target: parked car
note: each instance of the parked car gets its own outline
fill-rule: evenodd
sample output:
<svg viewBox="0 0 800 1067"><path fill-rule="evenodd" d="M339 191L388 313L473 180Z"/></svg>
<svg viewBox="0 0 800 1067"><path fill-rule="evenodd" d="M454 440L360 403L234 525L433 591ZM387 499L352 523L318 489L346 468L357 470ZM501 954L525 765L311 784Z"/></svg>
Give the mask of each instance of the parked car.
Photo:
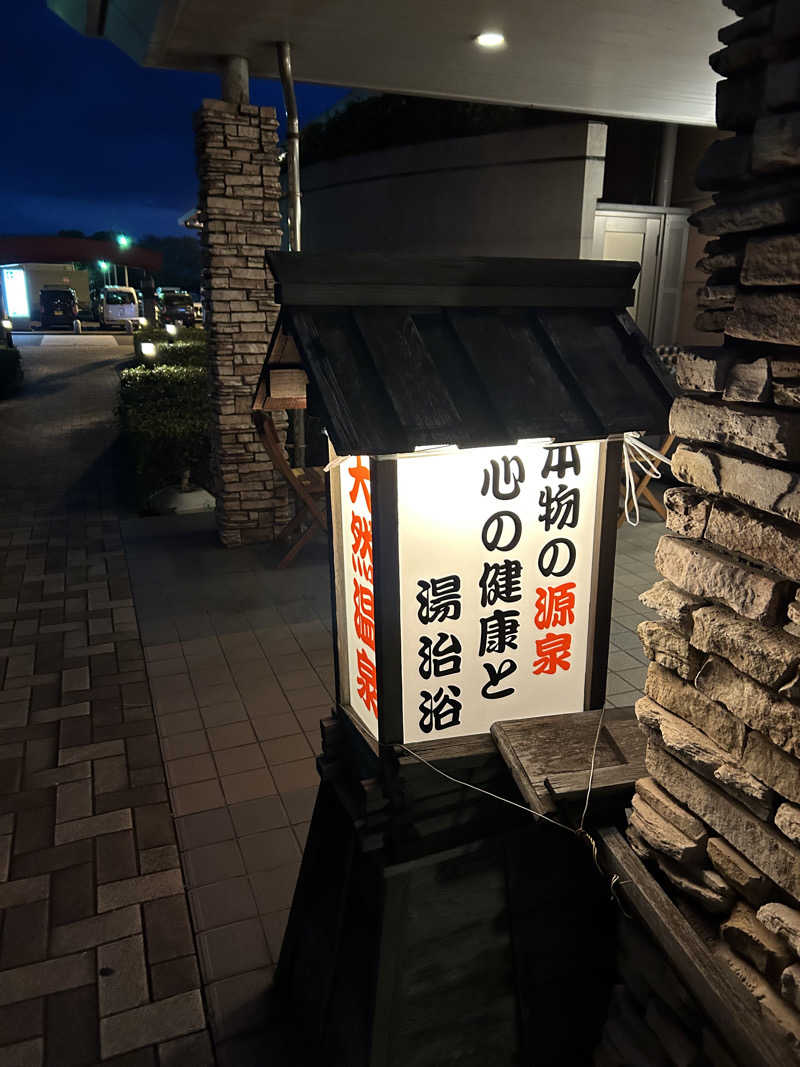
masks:
<svg viewBox="0 0 800 1067"><path fill-rule="evenodd" d="M41 288L39 296L40 310L39 317L41 328L46 329L63 326L72 329L79 316L79 307L76 293L74 289L64 286L48 286Z"/></svg>
<svg viewBox="0 0 800 1067"><path fill-rule="evenodd" d="M195 313L194 304L191 294L185 291L166 291L157 299L156 310L156 320L163 325L172 324L193 327L195 323Z"/></svg>
<svg viewBox="0 0 800 1067"><path fill-rule="evenodd" d="M132 331L141 325L141 313L136 292L131 286L109 286L103 287L100 291L97 304L96 319L101 328L119 327L125 330Z"/></svg>

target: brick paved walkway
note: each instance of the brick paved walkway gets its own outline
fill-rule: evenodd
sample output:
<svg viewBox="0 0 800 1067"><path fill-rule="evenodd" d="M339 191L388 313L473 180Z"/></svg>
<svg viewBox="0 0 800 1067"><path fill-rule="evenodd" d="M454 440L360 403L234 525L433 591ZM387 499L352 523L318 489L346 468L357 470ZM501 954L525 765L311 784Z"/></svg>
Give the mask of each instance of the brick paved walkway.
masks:
<svg viewBox="0 0 800 1067"><path fill-rule="evenodd" d="M68 1067L102 1062L137 1067L213 1064L182 876L114 498L111 453L117 363L129 353L115 344L74 347L51 344L23 348L27 382L19 396L0 402L2 469L0 477L0 822L0 1066L5 1067Z"/></svg>
<svg viewBox="0 0 800 1067"><path fill-rule="evenodd" d="M269 546L221 550L211 516L153 519L118 516L111 459L116 364L127 352L92 346L26 350L27 386L19 397L0 403L0 442L6 462L0 477L0 872L0 906L6 916L0 937L0 1055L0 1066L118 1063L131 1067L200 1067L214 1062L203 1013L204 1003L218 1061L224 1067L269 1064L300 1067L302 1040L268 998L318 781L315 765L319 719L329 713L333 690L327 559L313 546L288 573L273 569L278 556ZM630 704L641 691L645 668L634 626L647 614L636 598L654 579L652 552L661 524L644 522L638 530L622 528L618 547L608 704Z"/></svg>

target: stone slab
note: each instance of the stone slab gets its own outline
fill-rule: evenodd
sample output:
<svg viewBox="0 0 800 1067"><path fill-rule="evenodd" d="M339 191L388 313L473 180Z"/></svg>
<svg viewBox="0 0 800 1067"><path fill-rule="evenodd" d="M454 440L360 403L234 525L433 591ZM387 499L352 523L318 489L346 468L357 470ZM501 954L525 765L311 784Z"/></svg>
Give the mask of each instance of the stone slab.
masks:
<svg viewBox="0 0 800 1067"><path fill-rule="evenodd" d="M800 582L800 531L796 526L781 522L748 508L718 500L713 502L705 529L705 538L719 547L748 557L795 582Z"/></svg>
<svg viewBox="0 0 800 1067"><path fill-rule="evenodd" d="M709 698L674 673L653 662L649 666L645 684L645 694L656 703L684 719L699 729L735 758L739 758L745 749L746 725L730 713L725 706Z"/></svg>
<svg viewBox="0 0 800 1067"><path fill-rule="evenodd" d="M746 901L756 909L765 903L776 890L770 880L726 841L718 837L710 837L707 846L707 855L713 866L737 891Z"/></svg>
<svg viewBox="0 0 800 1067"><path fill-rule="evenodd" d="M698 542L665 534L658 543L655 554L655 566L664 578L695 596L723 603L741 616L772 626L785 615L786 604L794 597L795 586L783 578L749 566Z"/></svg>
<svg viewBox="0 0 800 1067"><path fill-rule="evenodd" d="M693 613L692 645L701 651L725 658L738 669L768 688L780 691L792 686L800 665L800 641L779 630L764 626L757 622L741 618L722 606L715 605L700 608Z"/></svg>
<svg viewBox="0 0 800 1067"><path fill-rule="evenodd" d="M750 962L758 971L774 982L778 981L781 973L793 960L792 954L785 942L759 921L754 910L742 901L734 906L728 919L721 926L720 931L723 938L733 951Z"/></svg>
<svg viewBox="0 0 800 1067"><path fill-rule="evenodd" d="M668 623L649 620L645 620L637 626L637 633L642 643L643 648L648 657L668 669L673 670L683 678L693 677L701 665L701 657L691 646L687 636L676 627Z"/></svg>
<svg viewBox="0 0 800 1067"><path fill-rule="evenodd" d="M666 523L668 530L681 536L699 540L703 538L712 504L712 499L690 487L671 487L664 492L663 502L666 512Z"/></svg>
<svg viewBox="0 0 800 1067"><path fill-rule="evenodd" d="M663 749L655 745L648 745L646 757L647 770L663 787L726 840L769 878L796 899L800 901L800 850L787 841L783 836L714 784L700 777ZM760 921L768 926L763 917L759 915Z"/></svg>
<svg viewBox="0 0 800 1067"><path fill-rule="evenodd" d="M670 413L670 432L683 439L742 449L772 459L784 461L795 461L800 458L800 413L771 408L740 408L690 397L678 397L673 403ZM800 316L800 297L795 312Z"/></svg>
<svg viewBox="0 0 800 1067"><path fill-rule="evenodd" d="M641 778L635 784L636 794L642 798L648 805L679 830L690 840L696 844L704 846L708 839L708 832L702 822L680 805L662 789L653 778Z"/></svg>
<svg viewBox="0 0 800 1067"><path fill-rule="evenodd" d="M692 627L692 613L695 608L706 605L707 601L686 592L664 579L656 583L649 589L639 595L639 599L644 605L657 611L662 619L675 625L685 634L690 634Z"/></svg>
<svg viewBox="0 0 800 1067"><path fill-rule="evenodd" d="M774 821L777 828L794 843L800 845L800 807L787 803L780 805L775 815Z"/></svg>

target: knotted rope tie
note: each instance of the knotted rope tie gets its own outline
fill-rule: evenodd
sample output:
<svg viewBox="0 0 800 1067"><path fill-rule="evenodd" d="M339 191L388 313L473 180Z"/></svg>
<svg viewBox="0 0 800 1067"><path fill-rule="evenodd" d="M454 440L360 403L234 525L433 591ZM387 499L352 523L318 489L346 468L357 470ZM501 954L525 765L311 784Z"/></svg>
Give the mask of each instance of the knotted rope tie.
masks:
<svg viewBox="0 0 800 1067"><path fill-rule="evenodd" d="M640 439L641 435L637 430L623 434L623 458L626 490L624 508L625 519L628 524L634 527L638 526L640 519L639 505L633 466L637 466L642 472L644 476L653 479L660 479L661 475L658 465L669 462L667 457L649 446Z"/></svg>

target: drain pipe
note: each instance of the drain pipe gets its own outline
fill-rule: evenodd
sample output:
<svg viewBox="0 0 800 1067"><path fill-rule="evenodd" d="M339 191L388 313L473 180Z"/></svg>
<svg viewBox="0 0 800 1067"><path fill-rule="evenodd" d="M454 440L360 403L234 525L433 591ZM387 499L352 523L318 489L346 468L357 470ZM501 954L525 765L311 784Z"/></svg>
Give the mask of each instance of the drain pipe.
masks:
<svg viewBox="0 0 800 1067"><path fill-rule="evenodd" d="M289 249L293 252L301 252L301 204L299 150L299 122L291 63L291 50L289 42L278 42L276 46L278 65L287 119L287 184ZM304 409L297 409L292 412L292 423L294 442L294 462L296 467L304 467L306 455L306 422Z"/></svg>
<svg viewBox="0 0 800 1067"><path fill-rule="evenodd" d="M301 251L301 202L299 164L299 123L291 64L291 51L289 42L277 42L278 66L287 118L287 166L289 245L291 251L297 252Z"/></svg>
<svg viewBox="0 0 800 1067"><path fill-rule="evenodd" d="M664 123L662 130L661 145L657 171L654 203L659 206L670 207L672 200L672 190L676 157L678 130L677 124L671 123Z"/></svg>

